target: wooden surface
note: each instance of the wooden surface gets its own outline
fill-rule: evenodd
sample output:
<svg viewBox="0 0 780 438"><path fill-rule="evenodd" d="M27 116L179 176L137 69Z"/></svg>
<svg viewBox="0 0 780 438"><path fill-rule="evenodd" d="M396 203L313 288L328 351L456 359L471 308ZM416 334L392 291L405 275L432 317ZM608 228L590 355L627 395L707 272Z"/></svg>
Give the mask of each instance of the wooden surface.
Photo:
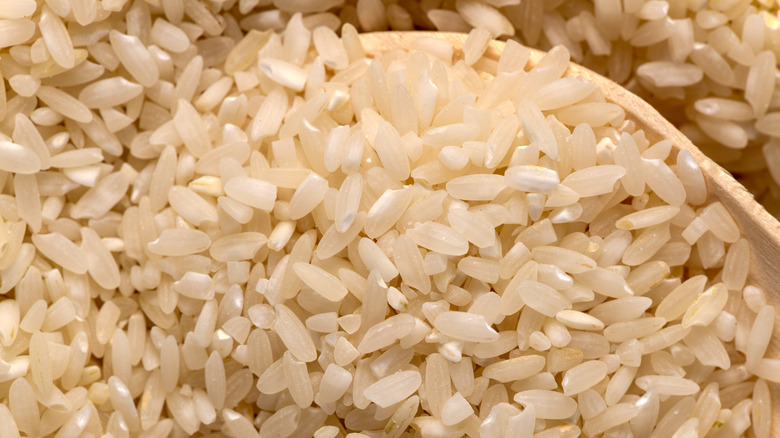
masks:
<svg viewBox="0 0 780 438"><path fill-rule="evenodd" d="M710 200L719 200L725 205L740 227L743 235L750 241L752 248L751 266L748 282L763 288L776 307L780 310L780 223L753 199L752 195L724 169L706 156L685 136L645 101L612 81L584 67L571 63L566 76L580 76L600 86L606 99L619 104L625 109L627 118L636 122L638 129L643 129L651 142L668 139L674 143L673 156L680 148L689 150L700 164L704 174ZM366 53L371 54L408 48L411 41L421 37L431 37L445 39L452 43L456 57L462 57L461 49L466 38L466 34L431 32L379 32L360 35ZM780 385L773 385L773 436L780 437ZM768 357L780 358L780 311L776 322ZM498 60L505 43L492 40L484 56L489 59ZM533 66L544 56L544 52L532 49L529 65Z"/></svg>

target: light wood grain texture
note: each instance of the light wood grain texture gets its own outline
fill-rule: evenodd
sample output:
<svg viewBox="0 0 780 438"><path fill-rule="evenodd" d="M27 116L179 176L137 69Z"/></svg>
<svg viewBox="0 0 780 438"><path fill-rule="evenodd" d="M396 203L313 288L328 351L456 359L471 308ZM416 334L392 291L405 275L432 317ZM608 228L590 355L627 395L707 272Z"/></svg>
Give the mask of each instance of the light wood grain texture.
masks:
<svg viewBox="0 0 780 438"><path fill-rule="evenodd" d="M612 81L584 67L571 63L566 75L580 76L600 86L607 100L619 104L625 109L627 118L636 122L638 128L644 130L648 139L652 142L668 139L674 143L673 154L680 149L688 149L699 163L704 174L710 200L719 200L725 205L741 228L742 234L751 242L752 254L749 283L762 287L775 305L780 311L780 223L753 199L752 195L724 169L706 156L685 136L644 100ZM408 50L410 43L421 36L445 39L452 43L456 58L463 58L462 48L466 38L466 34L431 32L379 32L360 35L366 54L375 54L395 50ZM780 437L780 385L772 385L773 399L773 436ZM780 358L780 312L776 321L773 337L767 357ZM504 47L504 42L492 41L483 57L489 60L497 61ZM532 49L528 68L534 65L544 56L544 52Z"/></svg>

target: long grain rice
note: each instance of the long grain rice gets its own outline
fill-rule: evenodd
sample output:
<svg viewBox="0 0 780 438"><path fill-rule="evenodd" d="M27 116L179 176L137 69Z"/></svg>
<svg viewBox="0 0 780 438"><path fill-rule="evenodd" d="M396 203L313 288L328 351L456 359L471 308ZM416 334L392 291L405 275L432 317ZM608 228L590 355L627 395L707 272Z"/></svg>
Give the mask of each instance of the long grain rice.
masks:
<svg viewBox="0 0 780 438"><path fill-rule="evenodd" d="M579 4L505 0L416 3L281 1L198 2L52 1L38 9L32 0L0 0L2 63L9 88L0 94L0 174L0 319L0 382L8 382L0 411L0 435L113 436L221 435L246 436L522 436L656 436L769 434L769 385L780 372L770 346L775 310L749 276L751 248L724 204L709 201L702 170L689 151L674 153L672 141L651 142L595 85L566 73L569 57L590 65L655 101L701 145L751 178L767 170L757 154L778 174L773 6L712 2L696 10L670 2L598 0ZM433 36L411 42L412 52L395 51L366 58L355 25L364 30L427 28L472 31L462 51ZM493 58L489 37L513 36L551 50L534 68L526 68L530 50L510 39L500 59ZM775 181L753 186L771 200Z"/></svg>

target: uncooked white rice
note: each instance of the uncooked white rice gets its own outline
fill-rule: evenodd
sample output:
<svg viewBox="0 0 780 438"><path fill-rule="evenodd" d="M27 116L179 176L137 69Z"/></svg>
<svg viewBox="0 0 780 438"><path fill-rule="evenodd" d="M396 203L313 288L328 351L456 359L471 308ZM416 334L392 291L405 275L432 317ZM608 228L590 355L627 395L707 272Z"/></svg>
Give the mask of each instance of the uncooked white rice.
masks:
<svg viewBox="0 0 780 438"><path fill-rule="evenodd" d="M0 69L10 85L0 95L0 313L0 436L200 436L273 437L528 436L770 436L771 384L779 381L780 361L768 355L776 309L749 277L751 248L724 204L710 200L701 170L692 155L666 141L651 144L617 104L606 102L597 86L565 73L570 57L603 71L645 96L656 95L673 111L685 104L686 132L722 161L748 175L765 173L764 165L747 165L748 158L764 155L772 175L778 175L776 71L777 7L769 2L697 5L672 2L599 0L578 3L504 0L440 2L327 1L61 0L39 6L32 0L0 0ZM366 56L356 30L427 28L471 31L461 52L437 37L417 39L410 49ZM510 39L501 58L486 56L489 38L515 36L552 51L533 68L527 68L528 49ZM752 187L768 201L777 182Z"/></svg>

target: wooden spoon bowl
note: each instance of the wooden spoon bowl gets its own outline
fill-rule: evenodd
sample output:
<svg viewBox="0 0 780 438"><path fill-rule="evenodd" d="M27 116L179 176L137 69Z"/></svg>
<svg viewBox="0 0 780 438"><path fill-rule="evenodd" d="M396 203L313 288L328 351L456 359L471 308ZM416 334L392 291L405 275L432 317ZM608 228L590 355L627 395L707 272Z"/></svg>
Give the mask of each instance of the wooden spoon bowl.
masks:
<svg viewBox="0 0 780 438"><path fill-rule="evenodd" d="M763 289L773 304L780 310L780 222L755 201L751 193L727 171L705 155L683 134L646 101L611 80L575 63L570 64L565 76L579 76L601 87L603 94L608 101L619 104L625 110L626 118L635 122L638 129L642 129L651 143L666 139L673 142L672 156L681 149L687 149L698 162L703 172L708 192L708 202L719 201L726 207L739 226L743 236L751 243L752 253L748 282ZM468 35L457 33L423 32L379 32L360 35L363 46L367 54L377 54L395 50L409 50L412 42L420 38L439 38L451 42L455 57L463 58L463 47ZM780 385L772 384L773 404L773 436L780 436ZM780 358L780 321L776 321L771 343L767 352L767 357ZM502 41L491 41L483 57L498 62L505 45ZM528 67L534 67L546 53L532 48Z"/></svg>

